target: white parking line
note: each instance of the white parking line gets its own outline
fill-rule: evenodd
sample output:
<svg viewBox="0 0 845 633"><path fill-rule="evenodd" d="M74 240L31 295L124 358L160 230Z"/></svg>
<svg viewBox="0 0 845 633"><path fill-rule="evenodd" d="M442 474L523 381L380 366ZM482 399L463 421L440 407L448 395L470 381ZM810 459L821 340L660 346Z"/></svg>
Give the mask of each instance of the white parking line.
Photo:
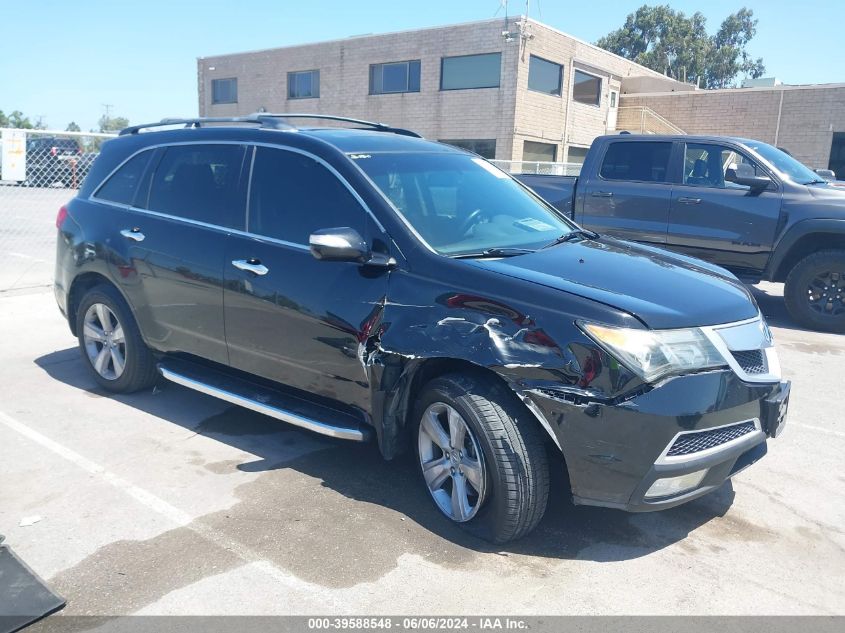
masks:
<svg viewBox="0 0 845 633"><path fill-rule="evenodd" d="M174 523L176 527L183 527L192 531L218 547L233 553L244 562L260 569L269 576L294 590L314 592L322 590L319 586L304 581L282 570L247 546L204 524L152 493L129 482L80 454L33 429L0 410L0 422L8 428L52 452L91 474L100 476L103 480L153 511L164 516Z"/></svg>

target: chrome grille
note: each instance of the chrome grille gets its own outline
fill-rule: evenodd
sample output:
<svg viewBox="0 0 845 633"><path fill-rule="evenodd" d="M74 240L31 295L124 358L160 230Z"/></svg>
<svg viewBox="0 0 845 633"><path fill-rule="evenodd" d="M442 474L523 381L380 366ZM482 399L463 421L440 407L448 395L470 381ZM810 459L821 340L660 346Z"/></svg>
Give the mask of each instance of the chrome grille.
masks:
<svg viewBox="0 0 845 633"><path fill-rule="evenodd" d="M731 352L737 362L744 371L749 374L762 374L767 373L768 369L764 353L760 348L755 350L737 351Z"/></svg>
<svg viewBox="0 0 845 633"><path fill-rule="evenodd" d="M753 420L721 428L683 434L678 437L672 445L666 455L670 457L686 455L706 450L743 436L754 431L756 427Z"/></svg>

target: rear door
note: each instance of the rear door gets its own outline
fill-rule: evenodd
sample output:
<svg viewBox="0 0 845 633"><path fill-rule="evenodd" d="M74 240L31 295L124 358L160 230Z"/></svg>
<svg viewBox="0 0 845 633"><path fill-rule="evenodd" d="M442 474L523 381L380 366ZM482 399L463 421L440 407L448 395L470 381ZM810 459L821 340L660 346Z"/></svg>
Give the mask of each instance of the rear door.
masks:
<svg viewBox="0 0 845 633"><path fill-rule="evenodd" d="M256 148L250 186L247 233L233 235L227 246L224 269L226 334L232 367L308 392L369 410L370 387L364 361L365 343L379 315L387 289L387 272L365 269L355 263L319 261L310 254L308 236L318 229L352 227L371 243L382 234L349 186L321 159L290 149L260 146Z"/></svg>
<svg viewBox="0 0 845 633"><path fill-rule="evenodd" d="M578 187L583 189L583 206L577 219L584 226L598 232L626 239L657 244L665 244L668 222L672 185L670 181L670 160L673 148L672 141L660 141L621 140L608 142L600 161L597 174L579 179Z"/></svg>
<svg viewBox="0 0 845 633"><path fill-rule="evenodd" d="M156 151L151 156L133 205L124 207L113 221L115 252L112 262L114 276L125 292L147 341L159 351L188 353L221 363L228 363L223 316L223 262L229 230L243 228L245 219L244 145L203 143L170 146ZM108 188L119 172L94 195L100 198L111 196Z"/></svg>
<svg viewBox="0 0 845 633"><path fill-rule="evenodd" d="M667 240L667 247L720 265L741 276L759 274L768 260L779 220L782 194L775 183L766 191L751 191L749 187L725 181L725 172L732 165L742 162L750 164L759 175L771 175L738 148L727 144L697 142L682 144L684 151L683 172L680 183L673 189Z"/></svg>

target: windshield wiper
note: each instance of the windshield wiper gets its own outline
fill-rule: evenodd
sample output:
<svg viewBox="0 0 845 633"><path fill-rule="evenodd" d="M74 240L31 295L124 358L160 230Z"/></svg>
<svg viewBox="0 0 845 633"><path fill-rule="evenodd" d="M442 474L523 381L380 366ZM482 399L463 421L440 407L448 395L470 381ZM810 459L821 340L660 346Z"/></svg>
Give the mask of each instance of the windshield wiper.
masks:
<svg viewBox="0 0 845 633"><path fill-rule="evenodd" d="M577 238L586 239L595 239L599 237L599 234L585 229L573 229L573 230L560 236L553 241L543 246L542 249L548 248L567 242L571 241Z"/></svg>
<svg viewBox="0 0 845 633"><path fill-rule="evenodd" d="M822 179L816 179L802 184L807 185L819 184L828 183L829 181Z"/></svg>
<svg viewBox="0 0 845 633"><path fill-rule="evenodd" d="M501 248L490 248L479 252L467 253L462 253L450 256L455 259L468 259L489 258L510 257L536 252L532 249L506 247Z"/></svg>

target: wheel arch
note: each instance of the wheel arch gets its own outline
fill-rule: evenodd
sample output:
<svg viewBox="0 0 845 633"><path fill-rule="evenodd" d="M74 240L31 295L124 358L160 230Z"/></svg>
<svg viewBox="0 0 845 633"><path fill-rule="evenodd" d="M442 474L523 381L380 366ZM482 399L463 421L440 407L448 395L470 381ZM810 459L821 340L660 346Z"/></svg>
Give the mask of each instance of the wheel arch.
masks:
<svg viewBox="0 0 845 633"><path fill-rule="evenodd" d="M825 219L827 220L805 220L791 227L779 242L770 261L768 279L775 282L784 282L789 273L798 262L815 252L832 249L845 249L845 220Z"/></svg>
<svg viewBox="0 0 845 633"><path fill-rule="evenodd" d="M391 396L384 398L376 419L380 450L386 459L391 459L405 452L409 448L410 430L413 425L412 417L416 400L424 386L434 379L453 373L476 376L480 378L489 380L502 387L502 391L512 398L512 402L526 413L526 418L537 424L542 430L542 435L562 458L562 454L551 431L546 426L538 413L528 406L508 380L493 369L465 359L445 357L433 357L422 359L413 359L405 363L395 384L381 386Z"/></svg>
<svg viewBox="0 0 845 633"><path fill-rule="evenodd" d="M131 305L120 287L105 275L99 272L89 271L78 275L74 278L68 291L67 310L67 317L70 329L74 336L78 335L76 324L78 307L85 294L93 288L100 285L107 285L115 289L131 309Z"/></svg>

